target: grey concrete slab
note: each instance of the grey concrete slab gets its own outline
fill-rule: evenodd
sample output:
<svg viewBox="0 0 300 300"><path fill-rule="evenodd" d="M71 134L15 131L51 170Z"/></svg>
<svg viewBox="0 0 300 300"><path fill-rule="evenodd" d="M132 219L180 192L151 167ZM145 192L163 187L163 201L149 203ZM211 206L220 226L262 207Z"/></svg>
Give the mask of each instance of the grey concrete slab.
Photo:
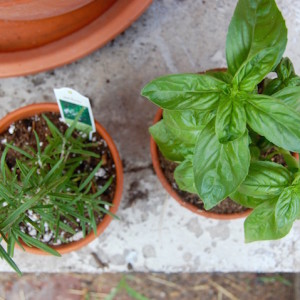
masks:
<svg viewBox="0 0 300 300"><path fill-rule="evenodd" d="M225 66L225 53L224 49L227 29L236 1L221 0L197 1L155 0L148 11L123 34L103 48L85 58L67 66L48 72L18 78L0 79L0 115L4 116L8 112L23 105L43 101L54 101L53 88L68 86L75 89L92 99L95 118L105 126L115 140L125 164L125 183L124 194L118 214L120 221L114 221L98 239L83 249L60 258L35 256L17 251L14 259L24 272L65 272L69 271L99 273L106 271L127 271L129 262L136 271L180 272L229 271L259 271L264 272L283 271L300 272L300 241L299 237L300 223L296 222L290 234L285 238L279 241L244 244L243 229L243 220L227 221L217 221L197 216L182 208L164 191L150 167L151 163L148 130L157 108L138 95L143 85L153 78L163 74L185 72L196 72L212 68ZM289 42L286 53L294 62L296 70L300 73L300 2L293 0L281 0L277 2L286 18L289 31ZM96 254L102 261L108 263L108 267L102 270L92 253ZM0 260L0 271L10 271L9 267ZM137 200L128 205L137 194Z"/></svg>

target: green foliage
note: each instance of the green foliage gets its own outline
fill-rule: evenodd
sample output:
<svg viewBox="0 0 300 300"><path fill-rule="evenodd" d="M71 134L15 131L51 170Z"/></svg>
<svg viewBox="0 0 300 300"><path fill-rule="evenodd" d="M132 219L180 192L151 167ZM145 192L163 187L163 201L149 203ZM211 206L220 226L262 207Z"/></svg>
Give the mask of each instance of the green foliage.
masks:
<svg viewBox="0 0 300 300"><path fill-rule="evenodd" d="M246 131L242 137L224 144L219 142L215 133L213 121L211 121L200 133L197 140L193 160L193 167L195 179L195 185L199 195L204 200L205 209L210 209L220 202L223 199L236 190L236 186L240 185L247 175L250 162L250 154L248 146L249 139Z"/></svg>
<svg viewBox="0 0 300 300"><path fill-rule="evenodd" d="M282 58L287 42L287 29L283 18L274 0L239 0L228 30L226 45L227 71L212 71L202 74L179 74L160 77L147 84L142 90L142 94L155 104L164 109L163 121L149 129L161 151L166 158L180 163L175 172L174 176L180 189L197 193L203 201L206 209L210 209L229 196L239 203L255 209L245 223L246 241L279 238L287 234L293 221L299 213L298 190L292 183L300 164L290 155L290 151L300 152L300 128L295 125L300 123L300 77L296 75L291 61L287 58ZM279 154L283 156L288 169L271 162L272 157L263 157L262 153L273 149L272 155ZM271 80L265 77L274 70L277 77ZM263 86L263 92L259 92L258 85Z"/></svg>
<svg viewBox="0 0 300 300"><path fill-rule="evenodd" d="M81 228L84 235L92 231L96 234L97 226L95 218L95 214L102 216L106 213L110 214L106 207L111 205L100 198L112 181L111 177L100 190L95 182L95 175L101 166L102 162L99 155L89 149L97 145L86 141L80 136L72 137L78 117L63 135L47 117L43 116L52 134L47 137L48 143L42 151L38 135L34 132L36 140L36 150L31 148L21 149L11 144L7 144L1 156L0 171L0 234L7 244L7 250L0 246L0 258L5 259L10 266L21 275L21 272L12 260L15 245L21 240L30 247L36 247L50 254L59 256L58 252L43 242L45 234L51 234L53 241L67 242L63 232L73 235L77 232L73 228ZM89 161L92 157L96 158L101 162L90 172L79 172L79 166L85 161ZM9 151L18 152L21 156L16 162L15 166L11 170L5 162ZM28 226L36 233L31 235L29 231Z"/></svg>
<svg viewBox="0 0 300 300"><path fill-rule="evenodd" d="M124 290L126 291L127 295L131 297L132 299L141 300L150 300L150 299L139 293L128 284L127 279L131 279L131 276L122 276L121 280L120 281L117 286L110 291L109 295L105 297L105 300L110 300L117 299L116 296L121 292Z"/></svg>

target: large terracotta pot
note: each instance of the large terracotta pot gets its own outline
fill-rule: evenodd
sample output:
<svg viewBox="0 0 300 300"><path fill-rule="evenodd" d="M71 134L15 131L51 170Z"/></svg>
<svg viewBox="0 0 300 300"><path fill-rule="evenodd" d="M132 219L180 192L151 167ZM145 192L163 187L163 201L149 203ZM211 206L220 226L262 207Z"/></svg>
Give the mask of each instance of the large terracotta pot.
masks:
<svg viewBox="0 0 300 300"><path fill-rule="evenodd" d="M103 138L106 141L113 158L115 164L116 172L116 188L113 201L112 202L113 206L110 207L110 212L114 214L116 213L119 206L122 194L123 186L123 172L121 160L118 153L117 149L112 139L105 129L95 120L96 130ZM9 129L10 124L19 120L30 117L36 114L39 114L47 112L55 112L59 113L59 109L57 104L53 103L40 103L26 106L16 110L8 114L2 119L0 121L0 133L4 132L8 127ZM78 249L88 244L104 231L111 221L112 217L106 214L102 222L98 224L97 229L97 236L92 232L84 238L80 240L57 246L51 246L61 254L67 253ZM49 254L37 248L29 247L22 242L24 249L28 252L36 254L46 255Z"/></svg>
<svg viewBox="0 0 300 300"><path fill-rule="evenodd" d="M0 2L0 52L9 52L29 49L38 47L52 42L70 34L78 30L94 20L112 6L112 5L117 0L28 0L6 0Z"/></svg>
<svg viewBox="0 0 300 300"><path fill-rule="evenodd" d="M52 69L74 61L94 51L108 42L122 32L140 16L147 8L153 0L0 0L0 78L6 77L26 75Z"/></svg>

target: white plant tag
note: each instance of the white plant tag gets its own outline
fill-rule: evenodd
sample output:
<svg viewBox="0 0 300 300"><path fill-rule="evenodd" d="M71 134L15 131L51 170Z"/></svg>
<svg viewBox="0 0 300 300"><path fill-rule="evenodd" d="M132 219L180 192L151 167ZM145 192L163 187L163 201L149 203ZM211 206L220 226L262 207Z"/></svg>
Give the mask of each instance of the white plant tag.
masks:
<svg viewBox="0 0 300 300"><path fill-rule="evenodd" d="M88 134L91 141L92 139L92 134L96 131L95 124L90 103L89 98L85 97L76 91L70 88L61 88L59 89L54 89L54 91L58 105L59 105L60 113L63 120L68 126L70 126L80 111L84 110L83 111L76 126L77 129Z"/></svg>

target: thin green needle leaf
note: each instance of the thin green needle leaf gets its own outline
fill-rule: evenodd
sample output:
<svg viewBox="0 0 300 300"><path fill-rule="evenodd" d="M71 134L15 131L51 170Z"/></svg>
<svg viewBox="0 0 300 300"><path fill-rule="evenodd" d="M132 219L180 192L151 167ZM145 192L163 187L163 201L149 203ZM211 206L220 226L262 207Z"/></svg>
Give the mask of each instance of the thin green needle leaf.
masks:
<svg viewBox="0 0 300 300"><path fill-rule="evenodd" d="M53 136L54 137L58 136L62 139L64 138L62 134L53 123L49 120L47 116L43 114L44 115L42 115L46 122L50 131Z"/></svg>
<svg viewBox="0 0 300 300"><path fill-rule="evenodd" d="M96 193L91 196L94 198L96 198L104 193L111 184L113 180L113 177L111 176L102 188L99 189Z"/></svg>
<svg viewBox="0 0 300 300"><path fill-rule="evenodd" d="M2 154L1 159L1 171L4 183L6 182L6 158L9 148L7 147L6 146Z"/></svg>
<svg viewBox="0 0 300 300"><path fill-rule="evenodd" d="M102 160L101 160L92 172L86 179L79 187L79 191L83 190L89 183L94 177L97 172L100 168L102 164Z"/></svg>
<svg viewBox="0 0 300 300"><path fill-rule="evenodd" d="M7 253L1 245L0 246L0 257L2 257L18 274L19 275L21 276L22 274L20 270L9 255Z"/></svg>
<svg viewBox="0 0 300 300"><path fill-rule="evenodd" d="M26 157L30 159L33 159L33 156L28 153L20 148L10 144L5 144L6 146L7 147L17 152L18 152Z"/></svg>
<svg viewBox="0 0 300 300"><path fill-rule="evenodd" d="M45 177L41 183L42 184L47 184L47 182L51 179L52 175L56 173L58 168L60 167L63 162L63 158L61 158L51 169L50 171Z"/></svg>
<svg viewBox="0 0 300 300"><path fill-rule="evenodd" d="M57 251L43 243L23 233L22 231L18 230L18 233L23 241L29 246L33 246L42 250L46 252L55 256L61 256Z"/></svg>
<svg viewBox="0 0 300 300"><path fill-rule="evenodd" d="M33 131L35 136L37 146L37 150L38 152L37 153L39 158L41 154L40 141L40 140L35 130Z"/></svg>
<svg viewBox="0 0 300 300"><path fill-rule="evenodd" d="M75 129L78 122L81 116L84 111L85 108L83 107L76 116L70 127L68 128L65 134L65 138L70 138L72 134Z"/></svg>

